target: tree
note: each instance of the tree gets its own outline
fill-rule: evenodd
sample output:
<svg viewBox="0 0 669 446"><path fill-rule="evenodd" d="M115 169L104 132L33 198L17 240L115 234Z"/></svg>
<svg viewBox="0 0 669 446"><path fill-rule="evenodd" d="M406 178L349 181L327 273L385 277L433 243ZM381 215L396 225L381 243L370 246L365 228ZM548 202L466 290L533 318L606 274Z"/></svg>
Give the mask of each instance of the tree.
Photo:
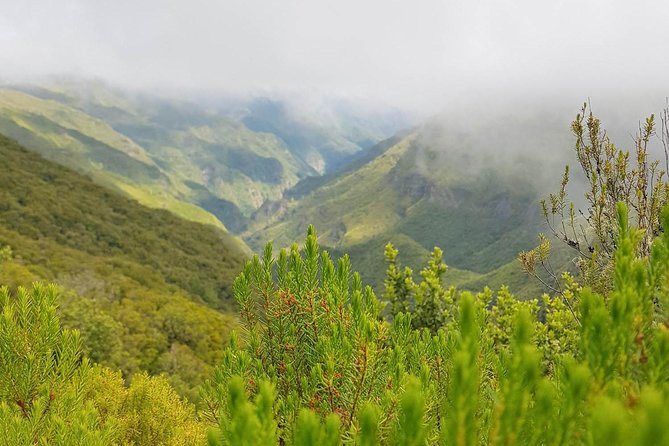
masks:
<svg viewBox="0 0 669 446"><path fill-rule="evenodd" d="M29 289L21 287L12 295L7 287L0 287L0 445L76 445L89 446L157 444L166 445L198 445L205 441L205 428L197 421L193 406L182 400L164 377L150 377L145 374L137 374L127 388L121 374L100 366L92 367L84 355L79 332L61 328L56 305L61 291L54 285L47 286L36 283Z"/></svg>
<svg viewBox="0 0 669 446"><path fill-rule="evenodd" d="M669 182L666 175L669 165L669 147L668 108L662 115L662 139L664 143L666 164L662 170L659 160L652 160L649 153L649 144L656 131L656 123L654 115L649 116L640 127L634 141L634 148L632 152L619 149L612 143L598 118L593 113L589 105L585 103L571 126L575 139L575 150L579 165L588 183L588 188L584 194L586 209L580 210L568 197L568 187L570 179L570 168L566 166L559 190L541 202L545 220L552 235L575 251L580 282L606 294L611 290L614 255L618 240L616 216L616 203L623 202L629 210L632 224L644 233L636 248L636 255L641 258L649 256L653 239L663 231L660 216L661 210L669 202ZM519 258L526 272L538 278L537 265L541 266L548 275L548 286L557 293L562 293L561 276L550 264L550 240L542 235L540 246L534 250L521 253Z"/></svg>
<svg viewBox="0 0 669 446"><path fill-rule="evenodd" d="M149 376L143 372L134 375L129 386L126 386L120 372L96 365L91 372L86 398L94 404L103 422L114 429L114 437L111 444L132 445L196 446L205 443L206 427L197 420L194 407L178 395L164 376Z"/></svg>
<svg viewBox="0 0 669 446"><path fill-rule="evenodd" d="M399 253L390 242L385 248L385 258L388 265L382 298L391 304L391 313L393 317L400 313L412 313L412 327L417 329L428 328L433 334L453 317L455 287L444 289L441 279L448 268L442 261L442 249L435 247L427 265L419 272L422 279L420 283L414 282L412 268L406 267L402 270L397 258Z"/></svg>
<svg viewBox="0 0 669 446"><path fill-rule="evenodd" d="M13 256L13 252L10 246L6 245L4 246L0 245L0 263L5 262L11 260Z"/></svg>

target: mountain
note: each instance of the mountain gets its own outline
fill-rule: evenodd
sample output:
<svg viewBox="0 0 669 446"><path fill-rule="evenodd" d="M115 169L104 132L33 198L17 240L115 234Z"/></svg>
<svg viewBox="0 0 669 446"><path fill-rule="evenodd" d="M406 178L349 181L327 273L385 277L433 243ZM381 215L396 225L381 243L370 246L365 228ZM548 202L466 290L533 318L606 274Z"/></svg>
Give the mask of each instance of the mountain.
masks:
<svg viewBox="0 0 669 446"><path fill-rule="evenodd" d="M68 291L60 305L64 319L72 326L80 330L94 360L121 369L128 376L139 370L168 374L172 383L184 394L195 397L194 389L220 358L230 329L237 322L224 311L231 308L231 289L232 281L248 257L247 248L236 238L215 226L195 223L179 218L167 211L147 208L128 198L95 184L91 179L43 158L0 135L0 241L0 249L8 247L14 255L0 257L0 283L12 286L27 285L35 280L56 281Z"/></svg>
<svg viewBox="0 0 669 446"><path fill-rule="evenodd" d="M503 112L459 110L433 118L421 126L385 138L407 123L399 113L362 108L352 102L288 100L267 97L234 99L210 98L196 103L144 94L135 94L100 82L63 79L49 83L16 86L0 91L0 129L50 159L89 175L96 183L115 189L150 207L167 209L183 218L215 225L241 235L256 250L271 238L284 245L302 238L308 224L315 223L324 244L334 251L350 253L369 282L380 286L385 268L382 258L383 246L390 240L400 248L400 259L415 267L421 264L435 245L443 248L450 268L448 280L458 284L474 284L493 274L492 283L501 282L516 270L515 255L535 244L537 233L546 230L539 215L538 200L556 185L571 143L567 125L573 113L538 107ZM524 287L524 281L511 277L509 281Z"/></svg>
<svg viewBox="0 0 669 446"><path fill-rule="evenodd" d="M4 89L0 91L0 132L19 141L25 146L49 159L88 175L98 183L120 191L148 206L167 209L187 219L223 227L222 223L210 213L184 199L188 189L172 180L141 146L112 128L107 122L55 101L38 98L19 91Z"/></svg>
<svg viewBox="0 0 669 446"><path fill-rule="evenodd" d="M392 134L403 121L401 116L362 110L342 101L300 113L286 101L263 98L236 100L208 100L208 105L145 94L136 94L101 82L73 79L59 79L39 84L10 86L0 91L0 130L49 158L92 176L97 182L117 189L151 207L165 208L185 218L218 225L222 222L231 231L240 232L245 229L248 217L266 201L281 199L285 191L306 177L315 176L346 161L355 154Z"/></svg>
<svg viewBox="0 0 669 446"><path fill-rule="evenodd" d="M399 248L401 261L413 267L422 265L435 245L444 249L444 260L450 266L445 280L467 288L488 279L501 286L505 277L516 289L540 292L539 286L529 287L515 260L518 252L535 247L538 233L547 231L540 214L539 200L557 184L571 144L568 128L569 116L563 118L557 113L500 115L484 122L475 116L439 116L411 131L382 142L338 172L318 178L304 180L285 194L286 198L280 202L267 204L257 212L244 240L256 251L266 240L273 239L277 245L284 246L299 238L313 222L318 232L320 243L336 253L349 252L355 268L362 271L364 279L378 288L382 283L384 274L383 247L389 241Z"/></svg>
<svg viewBox="0 0 669 446"><path fill-rule="evenodd" d="M255 131L271 133L280 137L287 145L294 155L321 175L336 170L349 162L359 153L391 135L407 125L407 119L400 113L391 109L383 111L367 110L350 101L340 100L330 102L326 101L303 106L298 102L283 101L267 98L258 98L251 101L235 112L246 126Z"/></svg>

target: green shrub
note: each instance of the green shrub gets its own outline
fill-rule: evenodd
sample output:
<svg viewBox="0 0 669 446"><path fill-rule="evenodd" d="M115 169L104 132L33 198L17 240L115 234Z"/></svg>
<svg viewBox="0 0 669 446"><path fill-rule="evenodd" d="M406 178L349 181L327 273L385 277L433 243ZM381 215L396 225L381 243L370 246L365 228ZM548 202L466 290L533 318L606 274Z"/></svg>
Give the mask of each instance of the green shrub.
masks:
<svg viewBox="0 0 669 446"><path fill-rule="evenodd" d="M19 287L14 295L5 287L0 288L0 444L7 445L149 445L197 445L205 442L205 428L196 420L194 407L181 400L164 377L150 377L145 374L136 374L130 386L126 387L120 373L99 366L91 367L88 358L83 356L79 332L61 328L56 306L60 290L55 286L46 286L35 283L30 289Z"/></svg>
<svg viewBox="0 0 669 446"><path fill-rule="evenodd" d="M536 301L518 302L503 289L490 307L492 292L451 294L454 301L442 326L435 331L430 324L414 330L413 314L398 311L390 324L380 317L382 306L370 288L363 288L358 275L351 274L346 256L335 265L326 252L319 252L314 231L310 228L302 254L296 245L274 258L270 243L262 258L254 258L236 280L234 289L243 325L242 341L234 339L211 380L203 387L204 416L219 426L209 434L210 444L386 444L505 445L524 444L569 445L622 444L634 445L669 444L669 429L661 408L669 404L669 318L666 312L669 235L663 234L655 240L650 257L636 257L643 233L630 227L626 206L619 206L613 288L608 297L578 286L570 277L564 299L548 299L543 313ZM386 284L386 296L418 292L414 284L395 271ZM423 278L436 291L439 267L435 256ZM669 225L669 210L664 210L663 225Z"/></svg>
<svg viewBox="0 0 669 446"><path fill-rule="evenodd" d="M0 289L0 443L10 445L47 444L69 445L73 444L107 445L112 437L112 431L101 424L94 407L83 398L90 370L86 359L82 359L79 332L61 329L55 307L58 291L56 287L36 284L31 289L19 288L15 297L10 296L9 290L5 287Z"/></svg>

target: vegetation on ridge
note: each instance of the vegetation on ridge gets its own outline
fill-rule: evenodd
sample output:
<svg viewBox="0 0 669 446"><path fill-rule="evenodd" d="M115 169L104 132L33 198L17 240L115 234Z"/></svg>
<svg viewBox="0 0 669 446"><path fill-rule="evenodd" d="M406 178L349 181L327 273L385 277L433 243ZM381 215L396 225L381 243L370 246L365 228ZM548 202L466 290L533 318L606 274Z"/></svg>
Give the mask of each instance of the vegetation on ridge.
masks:
<svg viewBox="0 0 669 446"><path fill-rule="evenodd" d="M94 361L122 370L125 378L143 370L153 374L167 373L172 384L184 395L197 399L197 386L221 357L221 352L234 318L217 310L231 307L231 283L246 258L246 250L234 237L214 227L185 221L165 211L153 210L94 184L91 180L28 151L9 139L0 136L0 244L0 283L11 287L26 286L37 280L60 283L66 290L61 299L61 317L67 326L80 329L85 351Z"/></svg>
<svg viewBox="0 0 669 446"><path fill-rule="evenodd" d="M538 143L546 144L544 121L500 118L493 123L473 120L463 127L448 124L451 116L436 119L399 137L380 143L370 153L339 172L322 178L303 180L293 193L296 199L283 200L272 213L271 205L261 209L244 237L251 247L259 250L266 240L274 240L278 246L287 246L304 232L309 223L319 228L319 242L332 252L333 257L347 252L365 280L376 288L382 286L385 266L382 260L384 246L389 242L396 244L405 263L414 267L424 264L435 246L443 247L449 282L473 290L490 281L496 286L506 283L523 296L529 298L545 290L540 284L525 277L517 265L516 254L534 246L537 233L543 229L539 204L544 185L533 173L537 165L544 169L555 161L537 161L533 155L515 157L510 154L529 152ZM551 139L546 151L569 144L561 133ZM485 131L501 133L494 143L484 139ZM520 144L514 135L522 131L528 138ZM491 152L487 158L477 152Z"/></svg>
<svg viewBox="0 0 669 446"><path fill-rule="evenodd" d="M98 183L116 189L150 207L167 209L183 218L226 227L237 234L245 229L249 215L266 201L279 199L285 190L307 176L320 174L313 166L328 170L342 163L355 153L392 134L400 124L391 116L357 111L353 105L332 105L329 115L335 121L319 122L315 111L309 116L296 117L290 106L282 101L252 100L238 104L206 107L172 99L136 94L95 81L61 79L36 85L16 85L0 91L0 132L10 136L46 157L90 175Z"/></svg>

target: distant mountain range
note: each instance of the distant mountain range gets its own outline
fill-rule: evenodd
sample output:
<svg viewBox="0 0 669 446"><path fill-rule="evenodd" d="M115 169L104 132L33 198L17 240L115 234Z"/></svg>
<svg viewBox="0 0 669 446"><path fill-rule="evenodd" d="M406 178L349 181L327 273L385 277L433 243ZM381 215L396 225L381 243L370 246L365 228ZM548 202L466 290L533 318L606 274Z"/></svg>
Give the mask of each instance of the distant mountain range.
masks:
<svg viewBox="0 0 669 446"><path fill-rule="evenodd" d="M0 91L0 131L44 157L88 175L95 183L116 190L150 207L164 209L189 220L209 224L234 233L256 251L270 239L282 247L302 239L309 224L315 224L321 243L336 254L348 253L366 281L381 289L384 271L383 246L390 241L400 248L400 260L415 268L423 263L434 246L442 247L449 270L446 280L465 288L478 289L485 284L495 287L506 284L527 298L543 291L521 273L515 259L518 252L535 246L538 233L546 230L539 212L539 200L557 187L564 164L574 162L569 124L578 109L539 103L506 109L453 109L414 127L398 110L379 110L343 100L303 103L271 97L198 99L191 102L131 92L96 81L60 80L30 85L6 85ZM615 120L606 127L619 134L635 121L613 113ZM565 250L558 261L568 264L570 253Z"/></svg>
<svg viewBox="0 0 669 446"><path fill-rule="evenodd" d="M568 129L568 122L561 125L557 116L501 116L493 122L472 120L464 127L445 116L436 117L420 127L382 142L338 172L315 178L307 178L285 193L282 201L264 205L255 215L253 223L244 235L251 247L257 250L266 240L273 239L280 246L298 240L310 223L319 230L319 242L337 252L350 254L354 265L362 271L367 281L381 287L384 272L383 247L389 241L400 249L400 260L414 267L424 263L433 247L443 247L445 262L451 267L446 275L449 282L467 288L476 288L485 282L492 286L507 284L524 293L536 293L542 290L524 277L515 259L517 254L536 245L538 232L545 231L540 213L539 201L557 182L571 143L568 131L559 131L560 127Z"/></svg>
<svg viewBox="0 0 669 446"><path fill-rule="evenodd" d="M97 182L121 191L148 206L167 209L187 219L226 227L233 232L243 231L249 216L267 200L280 199L284 191L306 177L319 175L343 164L357 153L394 133L405 122L398 112L381 113L358 110L354 105L340 102L324 105L307 116L296 105L267 98L254 98L220 106L199 106L188 102L135 94L94 81L59 80L36 85L10 85L0 90L0 131L50 159L89 175Z"/></svg>

